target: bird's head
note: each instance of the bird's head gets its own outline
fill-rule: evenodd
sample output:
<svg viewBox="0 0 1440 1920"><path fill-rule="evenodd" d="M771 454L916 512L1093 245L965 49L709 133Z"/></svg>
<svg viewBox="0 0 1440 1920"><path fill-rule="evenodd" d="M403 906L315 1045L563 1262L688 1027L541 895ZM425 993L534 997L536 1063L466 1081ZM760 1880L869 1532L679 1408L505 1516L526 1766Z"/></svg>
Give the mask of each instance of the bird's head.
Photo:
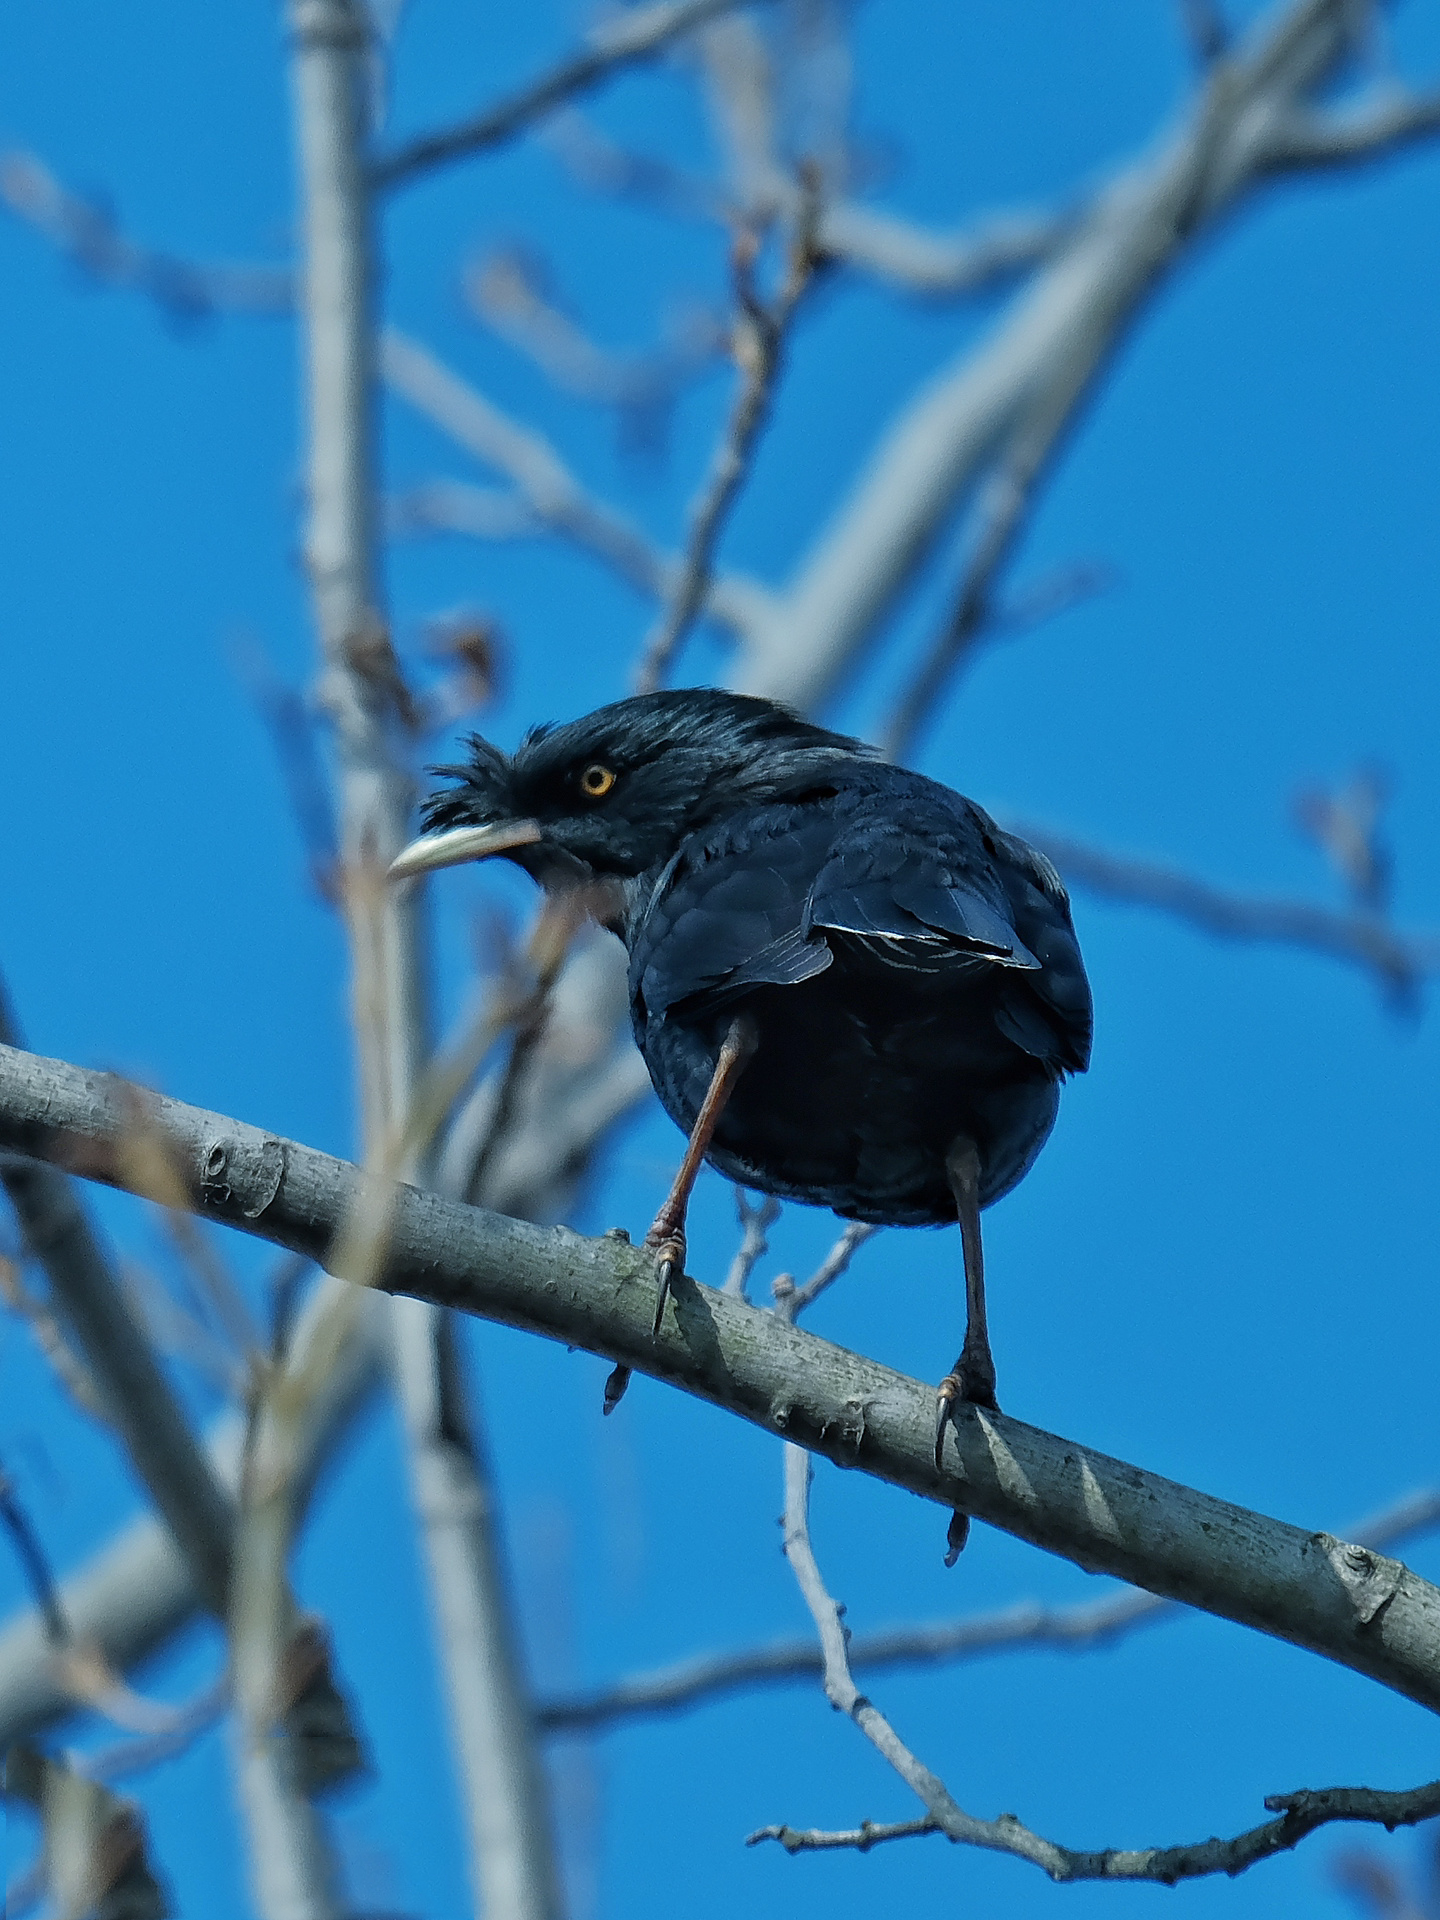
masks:
<svg viewBox="0 0 1440 1920"><path fill-rule="evenodd" d="M548 888L630 878L663 864L686 836L743 807L800 795L871 752L862 743L808 724L775 702L708 689L658 691L618 702L565 725L534 729L512 757L474 736L467 763L432 770L456 783L432 796L422 808L427 831L398 857L391 869L392 878L497 855L515 862Z"/></svg>

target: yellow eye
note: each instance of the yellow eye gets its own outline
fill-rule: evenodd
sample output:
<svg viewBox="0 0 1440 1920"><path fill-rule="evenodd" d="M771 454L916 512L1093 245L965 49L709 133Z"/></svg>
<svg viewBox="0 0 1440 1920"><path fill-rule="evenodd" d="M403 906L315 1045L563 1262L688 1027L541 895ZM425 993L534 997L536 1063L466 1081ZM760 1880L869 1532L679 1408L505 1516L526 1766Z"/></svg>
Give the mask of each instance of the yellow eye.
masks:
<svg viewBox="0 0 1440 1920"><path fill-rule="evenodd" d="M615 784L616 774L609 767L596 763L586 768L580 778L580 786L585 795L591 798L599 798L608 793Z"/></svg>

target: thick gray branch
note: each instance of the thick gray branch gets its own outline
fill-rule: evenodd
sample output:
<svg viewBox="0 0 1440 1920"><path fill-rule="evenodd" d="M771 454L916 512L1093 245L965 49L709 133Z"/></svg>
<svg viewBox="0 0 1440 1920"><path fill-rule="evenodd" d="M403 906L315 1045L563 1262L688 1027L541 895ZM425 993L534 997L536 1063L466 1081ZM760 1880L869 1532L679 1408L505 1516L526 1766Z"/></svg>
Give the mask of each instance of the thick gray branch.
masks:
<svg viewBox="0 0 1440 1920"><path fill-rule="evenodd" d="M935 1466L932 1389L689 1280L678 1286L674 1313L652 1338L653 1266L647 1254L611 1237L591 1241L560 1228L546 1230L402 1186L395 1195L383 1283L388 1290L448 1305L586 1349L665 1381L835 1461L975 1516L1061 1556L1318 1652L1432 1708L1440 1708L1440 1592L1397 1562L1331 1536L1268 1519L1006 1418L968 1407ZM178 1102L152 1103L191 1185L197 1212L322 1261L360 1199L365 1176L345 1162ZM0 1048L0 1147L46 1159L112 1185L124 1184L119 1146L123 1111L113 1078Z"/></svg>
<svg viewBox="0 0 1440 1920"><path fill-rule="evenodd" d="M107 1416L123 1440L133 1464L179 1546L206 1607L218 1618L226 1617L235 1513L232 1501L195 1438L182 1409L132 1313L80 1199L64 1173L31 1161L0 1159L0 1175L28 1247L47 1272L55 1304L68 1323L103 1398ZM0 1043L19 1043L19 1034L0 981Z"/></svg>

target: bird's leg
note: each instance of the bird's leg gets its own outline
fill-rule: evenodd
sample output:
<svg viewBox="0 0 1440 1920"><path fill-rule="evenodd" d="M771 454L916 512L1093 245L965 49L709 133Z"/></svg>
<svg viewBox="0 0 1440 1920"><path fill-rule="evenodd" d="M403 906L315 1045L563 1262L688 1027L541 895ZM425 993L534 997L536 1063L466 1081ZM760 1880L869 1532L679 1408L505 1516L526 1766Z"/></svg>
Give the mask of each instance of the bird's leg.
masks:
<svg viewBox="0 0 1440 1920"><path fill-rule="evenodd" d="M741 1072L755 1051L757 1040L753 1024L746 1016L737 1016L731 1023L721 1047L707 1092L687 1143L686 1151L669 1193L642 1244L657 1254L659 1280L652 1332L658 1334L674 1273L683 1272L687 1251L685 1224L691 1193L719 1121ZM629 1386L631 1369L623 1364L615 1366L604 1387L603 1413L609 1416Z"/></svg>
<svg viewBox="0 0 1440 1920"><path fill-rule="evenodd" d="M687 1250L685 1223L692 1191L718 1124L740 1075L757 1047L753 1023L743 1015L732 1020L718 1055L712 1077L671 1189L642 1244L656 1253L659 1267L659 1288L652 1331L658 1334L672 1277L684 1269Z"/></svg>
<svg viewBox="0 0 1440 1920"><path fill-rule="evenodd" d="M957 1399L996 1408L996 1375L988 1337L979 1200L980 1164L977 1147L972 1139L962 1135L953 1142L946 1156L946 1174L954 1196L961 1233L966 1286L967 1320L963 1349L950 1374L942 1382L938 1392L936 1449L938 1465L945 1424Z"/></svg>

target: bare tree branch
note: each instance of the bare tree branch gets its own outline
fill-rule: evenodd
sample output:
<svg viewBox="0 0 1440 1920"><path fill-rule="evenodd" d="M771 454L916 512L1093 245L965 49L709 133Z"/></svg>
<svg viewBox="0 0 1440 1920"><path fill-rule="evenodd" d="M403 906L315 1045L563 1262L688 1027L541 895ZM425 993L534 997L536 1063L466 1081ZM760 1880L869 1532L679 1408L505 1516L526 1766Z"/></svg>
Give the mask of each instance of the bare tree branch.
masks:
<svg viewBox="0 0 1440 1920"><path fill-rule="evenodd" d="M1395 1561L1352 1543L1264 1518L986 1410L967 1407L936 1466L932 1389L687 1279L677 1285L677 1315L653 1336L653 1264L645 1252L608 1236L589 1241L563 1229L543 1229L402 1186L395 1202L384 1286L578 1346L682 1388L805 1448L988 1522L1075 1562L1309 1648L1427 1706L1440 1707L1440 1592ZM235 1121L168 1100L154 1102L202 1214L323 1263L367 1176L351 1165ZM113 1078L0 1048L0 1148L54 1160L109 1185L123 1185L121 1105Z"/></svg>
<svg viewBox="0 0 1440 1920"><path fill-rule="evenodd" d="M1440 129L1440 92L1416 93L1402 87L1389 87L1342 110L1297 112L1283 122L1271 137L1268 165L1276 171L1356 163L1384 156L1412 142L1431 137Z"/></svg>
<svg viewBox="0 0 1440 1920"><path fill-rule="evenodd" d="M391 327L381 341L381 365L386 382L480 460L506 474L516 483L522 507L537 521L604 559L642 592L659 598L670 594L679 571L677 563L658 552L626 518L590 498L541 435L513 421L416 343ZM749 581L730 579L715 582L705 603L707 612L738 632L748 632L769 602L764 590ZM411 513L423 513L432 524L450 524L465 532L465 490L448 486L409 496Z"/></svg>
<svg viewBox="0 0 1440 1920"><path fill-rule="evenodd" d="M629 8L611 15L592 34L590 48L559 63L553 70L467 121L415 137L373 161L370 176L373 186L385 190L408 182L437 165L501 144L576 95L589 91L616 71L654 57L677 38L738 4L741 0L656 0L655 4Z"/></svg>
<svg viewBox="0 0 1440 1920"><path fill-rule="evenodd" d="M191 1618L201 1603L186 1562L167 1527L152 1514L136 1518L86 1564L60 1582L61 1603L77 1644L95 1647L110 1669L123 1672L145 1659ZM321 1339L331 1359L324 1392L311 1401L307 1423L298 1440L295 1497L300 1509L308 1502L320 1470L352 1429L377 1387L387 1347L381 1329L388 1316L383 1299L367 1298L358 1317L348 1316L347 1340L336 1350L333 1338L336 1303L351 1291L346 1282L326 1278L302 1311L292 1346L297 1353ZM57 1667L37 1612L32 1608L13 1616L0 1633L0 1748L74 1712L76 1701L65 1673ZM207 1446L213 1469L228 1493L238 1488L243 1422L229 1414L218 1423Z"/></svg>
<svg viewBox="0 0 1440 1920"><path fill-rule="evenodd" d="M370 31L363 0L292 0L296 117L304 183L310 478L309 565L338 757L336 786L365 1162L373 1169L414 1170L421 1150L413 1129L424 1124L429 1038L420 886L388 887L385 871L408 837L413 790L404 737L408 704L380 609L373 399L377 356L371 192L364 155ZM448 1713L465 1811L472 1885L492 1920L555 1920L560 1903L542 1776L520 1680L483 1456L465 1414L453 1336L434 1302L393 1301L394 1378L406 1436L412 1502L424 1547ZM279 1563L289 1542L288 1496L256 1536ZM389 1189L384 1180L355 1195L347 1220L366 1220L368 1196ZM260 1724L253 1709L245 1718L254 1754Z"/></svg>
<svg viewBox="0 0 1440 1920"><path fill-rule="evenodd" d="M1036 1648L1084 1652L1113 1642L1137 1628L1182 1617L1179 1603L1130 1589L1101 1600L1058 1608L1027 1600L989 1613L936 1623L899 1626L850 1636L847 1645L852 1671L937 1664ZM700 1656L590 1690L549 1697L537 1705L537 1722L545 1733L559 1736L602 1730L635 1718L686 1711L734 1692L817 1679L824 1673L823 1656L814 1636L799 1636L736 1652ZM1440 1522L1440 1489L1410 1495L1340 1536L1377 1551L1433 1530Z"/></svg>
<svg viewBox="0 0 1440 1920"><path fill-rule="evenodd" d="M1410 996L1421 981L1440 970L1440 934L1402 934L1371 914L1333 912L1301 902L1224 892L1171 867L1114 855L1039 826L1006 822L1054 861L1066 880L1099 896L1158 909L1222 938L1293 945L1357 964L1374 974L1385 989L1403 999Z"/></svg>
<svg viewBox="0 0 1440 1920"><path fill-rule="evenodd" d="M234 1515L232 1504L193 1435L179 1403L135 1320L77 1194L63 1172L6 1158L0 1161L0 1176L28 1245L47 1273L56 1306L64 1316L113 1426L191 1567L195 1583L210 1611L223 1620L228 1601ZM18 1041L17 1023L0 984L0 1042Z"/></svg>
<svg viewBox="0 0 1440 1920"><path fill-rule="evenodd" d="M722 1291L748 1300L748 1283L755 1266L769 1250L768 1232L781 1215L781 1203L773 1196L763 1196L758 1204L751 1201L745 1189L738 1185L734 1188L738 1222L741 1228L741 1243L733 1257Z"/></svg>
<svg viewBox="0 0 1440 1920"><path fill-rule="evenodd" d="M1440 1813L1440 1780L1405 1793L1378 1793L1369 1789L1341 1789L1270 1796L1264 1804L1283 1817L1228 1841L1213 1839L1192 1846L1081 1852L1060 1846L1029 1829L1013 1813L982 1821L959 1807L941 1779L902 1740L891 1723L854 1683L842 1608L828 1593L815 1556L809 1529L809 1495L813 1470L810 1455L792 1442L785 1443L784 1548L816 1627L822 1659L822 1685L833 1707L847 1716L915 1793L926 1809L925 1818L881 1827L869 1821L849 1832L799 1831L780 1824L750 1834L747 1845L774 1838L792 1853L850 1846L865 1850L880 1842L939 1831L952 1841L1010 1854L1040 1867L1055 1881L1142 1879L1168 1884L1221 1872L1233 1875L1297 1843L1320 1826L1334 1820L1374 1821L1388 1827L1414 1823ZM793 1322L797 1296L777 1297L776 1313Z"/></svg>
<svg viewBox="0 0 1440 1920"><path fill-rule="evenodd" d="M1039 483L1055 454L1078 397L1072 382L1078 368L1064 366L1057 386L1045 389L1011 435L980 495L976 515L978 527L973 549L950 613L938 637L911 684L901 698L879 744L887 759L902 760L910 754L917 733L992 620L992 595L995 582L1025 527Z"/></svg>
<svg viewBox="0 0 1440 1920"><path fill-rule="evenodd" d="M994 214L952 231L933 231L890 211L855 201L832 199L822 211L817 238L826 257L891 282L907 292L939 298L980 292L1018 275L1051 256L1071 230L1072 217L1022 210ZM681 218L734 223L734 196L723 185L685 174L667 161L623 148L577 110L555 116L543 138L581 185ZM765 207L771 214L794 214L798 194L793 178L777 165L766 184Z"/></svg>
<svg viewBox="0 0 1440 1920"><path fill-rule="evenodd" d="M1333 1788L1267 1796L1264 1805L1280 1817L1228 1840L1213 1838L1189 1845L1128 1850L1079 1851L1062 1847L1032 1832L1010 1814L989 1823L960 1812L895 1823L865 1822L855 1829L830 1832L777 1826L759 1830L748 1838L747 1844L776 1839L791 1853L849 1848L865 1851L887 1841L942 1831L951 1839L1010 1854L1040 1866L1055 1882L1140 1880L1175 1886L1180 1881L1223 1873L1231 1877L1298 1844L1321 1827L1336 1822L1372 1823L1388 1829L1417 1824L1440 1814L1440 1780L1407 1791L1389 1792L1366 1788Z"/></svg>
<svg viewBox="0 0 1440 1920"><path fill-rule="evenodd" d="M685 559L661 621L648 640L635 678L638 691L650 691L662 684L688 630L705 602L721 531L745 481L769 412L791 327L800 304L824 262L816 240L821 202L818 171L811 170L789 249L784 280L772 304L761 299L752 281L759 236L742 232L735 243L734 258L738 306L733 352L742 377L727 424L712 459L709 473L693 508Z"/></svg>
<svg viewBox="0 0 1440 1920"><path fill-rule="evenodd" d="M66 189L36 156L17 149L0 154L0 197L18 215L44 233L96 281L145 294L177 321L194 321L224 310L274 316L294 310L294 276L288 268L217 263L195 263L133 243L122 235L109 209Z"/></svg>
<svg viewBox="0 0 1440 1920"><path fill-rule="evenodd" d="M172 1911L148 1860L146 1827L139 1809L58 1757L43 1755L23 1744L11 1748L5 1758L3 1784L5 1792L31 1802L42 1819L43 1847L40 1867L31 1884L37 1893L49 1890L57 1920L161 1920ZM6 1913L20 1913L25 1891L1 1889Z"/></svg>
<svg viewBox="0 0 1440 1920"><path fill-rule="evenodd" d="M802 565L771 621L749 643L737 675L739 690L782 698L804 709L854 663L958 504L987 472L1012 431L1044 391L1066 390L1078 406L1149 295L1197 238L1274 171L1287 126L1349 59L1369 11L1339 0L1289 0L1209 68L1182 125L1163 148L1122 171L1078 213L1069 234L979 351L967 348L902 411Z"/></svg>

